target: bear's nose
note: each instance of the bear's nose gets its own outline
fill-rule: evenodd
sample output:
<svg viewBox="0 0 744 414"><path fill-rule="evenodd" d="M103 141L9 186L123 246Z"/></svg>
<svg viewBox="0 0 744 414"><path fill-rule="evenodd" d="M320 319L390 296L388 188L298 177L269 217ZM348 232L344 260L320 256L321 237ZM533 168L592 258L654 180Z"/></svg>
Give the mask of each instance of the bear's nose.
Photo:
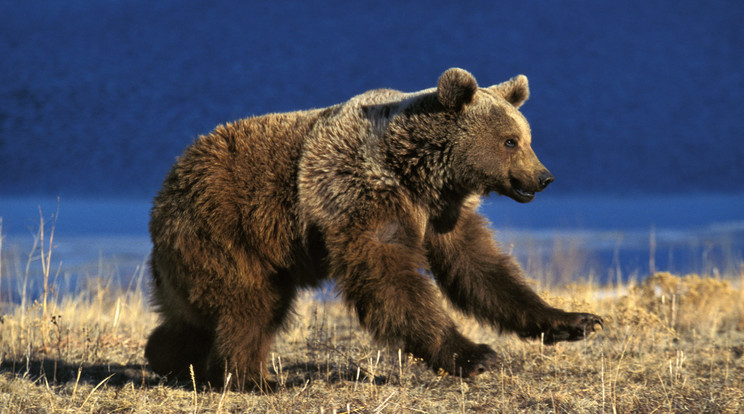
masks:
<svg viewBox="0 0 744 414"><path fill-rule="evenodd" d="M554 181L554 176L547 170L541 174L538 178L539 187L541 191L547 187L550 183Z"/></svg>

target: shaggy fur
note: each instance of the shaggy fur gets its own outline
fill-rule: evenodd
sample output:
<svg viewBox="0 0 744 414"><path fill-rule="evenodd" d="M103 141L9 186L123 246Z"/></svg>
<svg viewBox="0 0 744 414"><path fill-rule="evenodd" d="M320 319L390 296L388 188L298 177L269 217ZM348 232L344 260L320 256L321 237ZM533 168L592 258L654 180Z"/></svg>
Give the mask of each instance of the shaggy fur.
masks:
<svg viewBox="0 0 744 414"><path fill-rule="evenodd" d="M603 323L598 316L565 312L547 305L522 281L522 272L513 259L499 250L485 219L476 212L479 196L495 192L526 203L553 180L532 151L529 125L517 109L528 97L527 77L521 76L489 88L479 88L474 78L462 69L450 69L440 77L437 88L409 94L390 90L373 90L330 108L249 118L221 126L189 147L168 174L153 207L150 225L153 247L151 262L155 301L163 323L150 335L145 354L156 374L183 376L192 364L198 379L219 386L230 371L238 388L267 385L266 358L273 338L285 321L297 291L331 277L363 326L375 337L424 359L433 368L467 376L486 370L495 357L492 349L464 338L440 306L435 284L421 270L430 271L444 295L458 308L483 322L527 338L544 338L546 343L580 339Z"/></svg>

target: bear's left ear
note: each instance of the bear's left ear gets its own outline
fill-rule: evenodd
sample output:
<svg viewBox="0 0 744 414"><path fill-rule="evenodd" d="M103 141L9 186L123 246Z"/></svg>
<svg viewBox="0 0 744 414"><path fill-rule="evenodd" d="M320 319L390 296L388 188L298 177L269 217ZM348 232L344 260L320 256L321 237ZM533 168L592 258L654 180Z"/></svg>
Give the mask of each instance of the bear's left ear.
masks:
<svg viewBox="0 0 744 414"><path fill-rule="evenodd" d="M451 68L444 72L438 80L437 95L440 103L446 108L453 111L458 111L466 104L471 103L478 88L475 78L468 72L459 68Z"/></svg>
<svg viewBox="0 0 744 414"><path fill-rule="evenodd" d="M507 81L497 85L494 85L488 88L504 98L516 108L519 108L529 97L529 91L528 80L525 75L518 75Z"/></svg>

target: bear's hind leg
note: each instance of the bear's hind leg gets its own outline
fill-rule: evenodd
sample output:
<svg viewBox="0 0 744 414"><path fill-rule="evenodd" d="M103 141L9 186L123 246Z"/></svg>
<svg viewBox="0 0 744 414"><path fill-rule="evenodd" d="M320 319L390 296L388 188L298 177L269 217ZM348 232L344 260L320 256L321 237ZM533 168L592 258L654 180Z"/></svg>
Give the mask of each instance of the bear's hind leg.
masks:
<svg viewBox="0 0 744 414"><path fill-rule="evenodd" d="M272 343L273 335L265 331L265 325L256 321L245 321L241 318L235 318L235 315L224 315L218 324L216 335L215 347L209 357L209 380L212 386L217 387L229 386L234 390L243 391L256 389L269 392L275 388L274 382L269 380L269 374L266 364L268 352ZM225 383L228 372L230 376L229 384Z"/></svg>
<svg viewBox="0 0 744 414"><path fill-rule="evenodd" d="M267 357L275 335L282 326L290 310L296 291L293 287L281 289L276 286L282 277L276 277L272 279L273 288L256 292L246 292L242 295L235 295L231 299L233 303L239 303L241 307L224 308L217 319L214 346L209 357L209 382L215 387L225 386L225 379L229 372L231 377L229 387L241 391L247 390L272 391L276 388L276 383L268 379Z"/></svg>
<svg viewBox="0 0 744 414"><path fill-rule="evenodd" d="M190 366L193 366L194 371L198 376L206 372L207 358L214 340L214 333L205 329L199 328L189 324L166 321L154 330L149 337L145 350L145 356L154 372L159 375L186 381L190 378Z"/></svg>

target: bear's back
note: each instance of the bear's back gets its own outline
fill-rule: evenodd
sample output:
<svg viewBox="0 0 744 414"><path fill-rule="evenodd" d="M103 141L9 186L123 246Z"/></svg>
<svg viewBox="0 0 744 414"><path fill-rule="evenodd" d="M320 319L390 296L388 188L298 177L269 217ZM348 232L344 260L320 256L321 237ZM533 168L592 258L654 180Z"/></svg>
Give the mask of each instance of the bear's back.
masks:
<svg viewBox="0 0 744 414"><path fill-rule="evenodd" d="M212 132L196 140L177 161L169 173L154 203L150 224L154 248L178 249L184 256L193 255L195 262L210 254L207 250L211 248L252 251L277 266L289 266L289 246L300 237L297 213L297 175L304 139L316 120L319 110L277 114L248 118L219 126Z"/></svg>

